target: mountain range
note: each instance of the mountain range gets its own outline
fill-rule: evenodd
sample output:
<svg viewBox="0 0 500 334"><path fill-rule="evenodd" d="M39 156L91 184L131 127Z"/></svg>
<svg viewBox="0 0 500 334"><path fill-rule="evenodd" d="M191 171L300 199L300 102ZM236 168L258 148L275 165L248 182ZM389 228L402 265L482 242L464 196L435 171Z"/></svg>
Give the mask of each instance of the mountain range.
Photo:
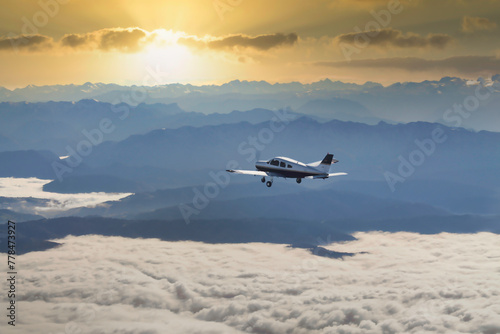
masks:
<svg viewBox="0 0 500 334"><path fill-rule="evenodd" d="M267 159L280 155L288 156L305 162L318 161L329 151L341 162L333 166L333 171L349 171L349 180L370 180L387 181L387 173L398 174L401 164L408 164L412 154L421 152L423 161L413 168L412 178L445 180L488 187L500 185L498 170L500 163L500 133L484 131L477 132L430 123L421 122L393 125L381 122L376 125L338 121L321 123L306 117L302 117L289 122L280 132L273 133L271 139L257 144L258 150L250 144L250 139L258 136L261 131L269 130L270 122L254 124L245 122L197 127L188 126L175 129L154 130L145 134L131 136L121 141L106 141L92 148L92 153L78 160L76 147L72 148L75 155L62 160L50 151L29 150L0 152L0 158L10 163L1 165L0 176L35 177L57 180L53 167L54 161L71 169L64 177L79 175L110 175L140 183L147 187L162 188L201 184L210 180L210 171L224 171L229 161L235 161L243 168L252 168L256 158ZM442 132L443 143L429 143L436 128ZM421 148L426 142L430 149L424 155Z"/></svg>
<svg viewBox="0 0 500 334"><path fill-rule="evenodd" d="M209 115L197 112L187 112L183 110L176 104L141 104L137 106L133 106L123 103L116 105L90 100L83 100L76 102L48 102L42 103L8 102L0 103L0 151L29 149L50 150L60 155L67 155L66 149L67 145L76 146L81 140L89 140L89 136L94 136L95 140L100 140L99 136L94 134L98 130L102 132L102 140L122 140L134 134L143 134L156 129L167 128L177 128L188 125L198 127L209 125L236 123L244 121L254 124L270 120L274 115L273 111L264 109L255 109L244 112L236 111L225 114L214 113ZM106 126L103 132L102 126Z"/></svg>
<svg viewBox="0 0 500 334"><path fill-rule="evenodd" d="M172 84L153 86L122 86L114 84L90 83L79 85L29 86L12 90L0 89L0 101L9 102L40 102L59 101L76 102L87 99L91 99L116 105L128 104L131 108L144 103L150 105L161 104L174 105L183 110L207 114L218 113L225 114L236 110L243 111L258 109L275 109L290 108L294 111L313 117L322 117L326 120L339 119L374 124L381 120L388 122L412 122L417 121L440 122L446 125L456 124L446 113L456 105L462 105L471 116L460 119L460 126L479 130L500 131L500 116L498 111L500 74L490 78L473 80L451 77L447 77L434 81L410 82L395 83L385 87L378 83L368 82L362 85L331 80L327 79L309 84L296 82L271 84L264 81L233 81L220 85L208 85L196 86L188 84Z"/></svg>
<svg viewBox="0 0 500 334"><path fill-rule="evenodd" d="M222 237L236 233L240 223L254 224L255 230L245 230L246 241L273 240L315 248L318 244L290 237L261 239L257 232L264 221L283 237L282 227L290 223L294 234L308 230L308 225L327 224L334 230L346 233L379 227L384 230L404 229L424 232L473 230L474 220L482 230L494 230L500 213L500 137L497 84L500 76L493 76L490 81L472 82L457 78L384 86L374 83L356 85L326 80L311 84L292 83L286 84L236 81L220 86L169 85L145 88L148 98L136 104L112 100L117 96L142 87L95 84L27 88L13 91L0 90L2 99L11 101L0 103L0 177L35 177L54 181L44 185L44 191L67 194L101 192L134 193L127 197L93 206L66 209L63 202L56 207L51 199L0 197L0 215L6 219L33 222L25 226L49 226L54 237L64 236L53 231L63 222L68 225L67 233L118 233L115 229L125 228L124 236L152 236L155 229L168 240L175 237L203 241L220 240L202 228L207 238L179 227L163 230L165 222L212 222ZM271 189L264 186L258 178L226 173L226 169L254 169L255 160L285 156L305 162L320 161L327 153L333 153L339 162L332 166L331 172L348 172L346 176L325 180L305 180L299 185L293 180L277 180ZM490 96L481 100L477 108L459 117L460 124L444 121L445 110L457 103L465 106L476 97L478 89L491 92ZM45 233L34 228L26 237L34 247L53 247L52 243L31 233ZM15 98L24 99L23 94L29 94L31 102L13 102ZM140 224L150 229L150 234L138 233ZM47 221L39 220L43 215L60 219ZM42 101L50 97L67 101ZM73 222L85 222L81 229Z"/></svg>

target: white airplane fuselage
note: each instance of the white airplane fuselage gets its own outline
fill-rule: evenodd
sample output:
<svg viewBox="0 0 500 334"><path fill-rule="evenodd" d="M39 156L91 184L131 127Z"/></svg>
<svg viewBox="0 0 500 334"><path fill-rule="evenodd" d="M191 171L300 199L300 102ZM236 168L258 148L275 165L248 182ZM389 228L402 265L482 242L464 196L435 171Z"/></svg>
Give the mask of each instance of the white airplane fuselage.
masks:
<svg viewBox="0 0 500 334"><path fill-rule="evenodd" d="M280 176L288 178L302 178L310 176L319 176L323 175L328 176L328 170L327 172L319 170L319 169L295 160L289 158L283 157L277 157L268 161L257 161L255 166L257 170L267 172L271 174L280 174Z"/></svg>

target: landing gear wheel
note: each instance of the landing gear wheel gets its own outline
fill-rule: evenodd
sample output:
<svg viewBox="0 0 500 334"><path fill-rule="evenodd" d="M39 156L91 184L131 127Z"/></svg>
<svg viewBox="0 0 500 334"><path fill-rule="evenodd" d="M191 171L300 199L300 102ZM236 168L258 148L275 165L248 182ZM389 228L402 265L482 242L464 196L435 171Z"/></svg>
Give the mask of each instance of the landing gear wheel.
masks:
<svg viewBox="0 0 500 334"><path fill-rule="evenodd" d="M302 181L302 179L301 178L297 178L296 181L299 185Z"/></svg>
<svg viewBox="0 0 500 334"><path fill-rule="evenodd" d="M267 181L266 184L267 187L271 187L272 186L272 182L271 181Z"/></svg>
<svg viewBox="0 0 500 334"><path fill-rule="evenodd" d="M265 177L262 177L261 182L263 183L267 182L266 181Z"/></svg>

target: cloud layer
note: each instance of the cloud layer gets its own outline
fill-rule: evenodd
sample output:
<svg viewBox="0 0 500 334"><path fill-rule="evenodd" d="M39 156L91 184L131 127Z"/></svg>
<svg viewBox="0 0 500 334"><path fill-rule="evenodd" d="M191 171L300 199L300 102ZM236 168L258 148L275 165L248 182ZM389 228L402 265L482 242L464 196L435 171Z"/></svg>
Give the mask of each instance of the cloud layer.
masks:
<svg viewBox="0 0 500 334"><path fill-rule="evenodd" d="M471 32L485 30L492 30L496 28L497 26L495 22L493 22L486 18L465 16L462 21L462 30L465 32Z"/></svg>
<svg viewBox="0 0 500 334"><path fill-rule="evenodd" d="M451 36L444 34L429 34L425 37L414 33L409 33L405 34L399 30L388 28L377 30L360 32L353 32L340 35L336 37L338 43L342 43L378 46L391 46L401 48L422 48L426 47L443 48L449 44L452 40Z"/></svg>
<svg viewBox="0 0 500 334"><path fill-rule="evenodd" d="M159 240L93 236L64 238L61 248L23 255L19 258L22 268L18 299L19 319L15 333L45 332L114 333L338 333L413 333L430 332L497 333L500 329L500 296L498 235L483 233L471 235L422 235L407 233L358 233L358 241L328 246L338 251L351 252L368 252L341 261L318 257L300 249L290 249L283 245L261 244L206 244L191 242L164 242Z"/></svg>
<svg viewBox="0 0 500 334"><path fill-rule="evenodd" d="M220 38L216 38L205 40L194 37L189 37L180 39L181 43L189 46L204 47L215 50L241 48L252 48L258 50L268 50L272 48L283 46L291 46L298 42L298 35L294 33L287 34L277 33L275 34L269 34L254 36L238 35L234 35Z"/></svg>
<svg viewBox="0 0 500 334"><path fill-rule="evenodd" d="M80 48L107 51L138 52L148 43L146 37L151 34L139 28L129 28L127 29L106 29L84 34L68 34L63 37L60 42L63 46L78 49Z"/></svg>
<svg viewBox="0 0 500 334"><path fill-rule="evenodd" d="M43 186L53 180L43 180L35 178L11 178L0 178L0 197L7 198L23 198L40 199L45 200L40 202L32 200L17 200L13 202L5 201L0 205L0 209L7 209L25 213L39 214L45 217L52 217L68 209L84 206L88 206L93 207L107 201L118 200L127 196L131 195L131 193L107 193L101 192L87 193L65 194L47 192L43 191Z"/></svg>
<svg viewBox="0 0 500 334"><path fill-rule="evenodd" d="M285 46L292 46L298 42L298 35L294 33L286 34L280 33L251 36L240 34L220 37L208 36L201 38L197 36L189 36L181 32L174 32L161 29L150 32L139 28L111 28L80 34L66 34L57 42L51 37L43 35L23 35L7 37L0 37L0 51L16 51L35 52L44 51L50 48L61 51L102 51L106 52L113 51L128 53L140 52L146 47L153 44L162 45L176 43L195 48L205 48L220 51L226 51L242 49L252 49L262 51L267 51L274 48Z"/></svg>
<svg viewBox="0 0 500 334"><path fill-rule="evenodd" d="M439 70L446 69L468 74L487 73L494 73L500 71L500 58L492 56L457 56L443 59L427 59L415 57L401 57L370 59L360 59L348 61L324 62L318 62L314 65L321 66L335 67L342 68L375 68L386 69L384 68L400 69L410 71L420 71Z"/></svg>
<svg viewBox="0 0 500 334"><path fill-rule="evenodd" d="M149 43L154 41L156 35L139 28L115 28L111 29L104 29L82 34L66 34L57 42L51 37L39 34L33 35L23 35L4 37L0 37L0 51L13 51L36 52L45 51L52 48L57 51L82 50L118 51L131 53L140 51Z"/></svg>
<svg viewBox="0 0 500 334"><path fill-rule="evenodd" d="M0 51L28 51L33 52L46 50L52 47L53 43L53 39L47 36L38 34L36 35L24 35L5 37L0 37Z"/></svg>

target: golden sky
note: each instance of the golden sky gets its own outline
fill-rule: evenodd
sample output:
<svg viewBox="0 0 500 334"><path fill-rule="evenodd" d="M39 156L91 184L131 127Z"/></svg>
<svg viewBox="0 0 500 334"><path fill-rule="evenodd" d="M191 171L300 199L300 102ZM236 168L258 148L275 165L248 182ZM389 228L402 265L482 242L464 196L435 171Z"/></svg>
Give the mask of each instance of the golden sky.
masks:
<svg viewBox="0 0 500 334"><path fill-rule="evenodd" d="M148 85L180 82L198 84L226 82L232 80L265 80L271 82L311 82L326 78L359 83L374 81L388 84L397 81L419 81L439 78L446 75L474 78L500 73L500 0L274 0L181 0L0 0L0 85L9 88L23 87L27 85L78 84L89 82Z"/></svg>

